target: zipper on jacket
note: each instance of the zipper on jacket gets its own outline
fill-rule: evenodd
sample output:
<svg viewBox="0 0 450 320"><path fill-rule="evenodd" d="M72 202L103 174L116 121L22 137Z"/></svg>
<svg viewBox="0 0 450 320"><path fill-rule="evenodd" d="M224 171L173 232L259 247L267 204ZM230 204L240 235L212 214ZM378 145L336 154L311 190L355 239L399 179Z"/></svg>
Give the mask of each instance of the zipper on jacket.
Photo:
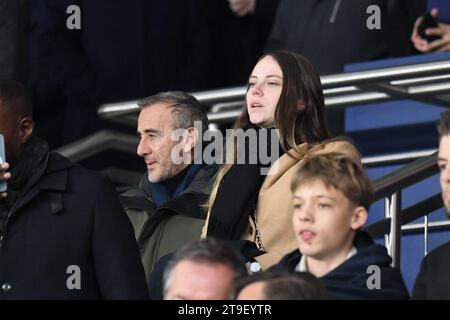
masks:
<svg viewBox="0 0 450 320"><path fill-rule="evenodd" d="M337 15L341 5L342 0L336 0L330 17L329 20L330 23L334 23L336 20Z"/></svg>

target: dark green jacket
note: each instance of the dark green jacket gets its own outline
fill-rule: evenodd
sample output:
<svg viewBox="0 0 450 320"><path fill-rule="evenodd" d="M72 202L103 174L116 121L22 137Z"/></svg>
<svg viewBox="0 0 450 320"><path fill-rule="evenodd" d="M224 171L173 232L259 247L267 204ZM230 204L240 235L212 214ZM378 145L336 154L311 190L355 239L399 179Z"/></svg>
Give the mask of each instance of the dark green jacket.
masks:
<svg viewBox="0 0 450 320"><path fill-rule="evenodd" d="M208 200L211 189L212 183L218 167L214 165L208 165L199 171L189 186L177 197L169 201L162 206L157 208L153 200L144 193L142 180L138 187L128 190L120 196L121 201L133 226L140 250L142 261L147 277L153 269L159 258L169 253L174 252L187 243L200 239L202 228L205 222L206 216L206 207L204 207ZM147 174L145 174L142 179L147 179Z"/></svg>

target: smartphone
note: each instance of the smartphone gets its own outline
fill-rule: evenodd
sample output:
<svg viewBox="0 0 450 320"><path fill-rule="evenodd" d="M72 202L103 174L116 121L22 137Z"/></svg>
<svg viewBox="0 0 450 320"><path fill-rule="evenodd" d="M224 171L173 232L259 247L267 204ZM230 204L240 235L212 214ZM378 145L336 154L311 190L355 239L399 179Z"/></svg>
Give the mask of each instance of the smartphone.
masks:
<svg viewBox="0 0 450 320"><path fill-rule="evenodd" d="M0 133L0 164L6 162L5 147L4 138L3 134ZM5 180L4 182L0 182L0 192L5 192L7 189L7 184Z"/></svg>
<svg viewBox="0 0 450 320"><path fill-rule="evenodd" d="M428 41L428 43L441 38L438 36L430 36L425 33L425 30L429 28L434 28L438 27L438 24L435 18L428 12L423 15L422 16L422 20L419 26L418 27L418 33L420 37Z"/></svg>

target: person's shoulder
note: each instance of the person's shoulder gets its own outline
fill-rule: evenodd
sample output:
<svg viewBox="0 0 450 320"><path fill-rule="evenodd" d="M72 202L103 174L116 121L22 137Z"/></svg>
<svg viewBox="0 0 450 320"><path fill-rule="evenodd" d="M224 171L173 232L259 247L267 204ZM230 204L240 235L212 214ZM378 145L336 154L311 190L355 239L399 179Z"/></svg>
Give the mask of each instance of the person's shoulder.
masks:
<svg viewBox="0 0 450 320"><path fill-rule="evenodd" d="M450 242L448 242L434 249L430 252L429 252L425 258L428 262L433 261L434 264L438 260L440 264L444 261L448 261L448 264L450 264Z"/></svg>
<svg viewBox="0 0 450 320"><path fill-rule="evenodd" d="M107 177L98 172L84 167L80 165L73 162L60 154L56 152L50 152L46 172L48 174L58 172L66 171L68 175L71 182L77 182L79 181L88 183L89 185L93 185L102 184L108 181Z"/></svg>

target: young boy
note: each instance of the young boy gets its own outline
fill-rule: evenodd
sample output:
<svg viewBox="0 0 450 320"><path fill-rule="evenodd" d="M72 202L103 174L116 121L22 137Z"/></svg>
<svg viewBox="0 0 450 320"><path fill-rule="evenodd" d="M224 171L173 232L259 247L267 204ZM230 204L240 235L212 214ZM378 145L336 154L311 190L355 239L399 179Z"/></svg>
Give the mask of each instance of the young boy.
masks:
<svg viewBox="0 0 450 320"><path fill-rule="evenodd" d="M288 269L300 272L309 272L323 281L330 297L334 299L409 299L408 293L399 270L390 267L391 259L384 247L375 244L369 235L361 230L367 220L368 210L373 200L373 191L370 181L359 164L339 153L330 153L310 157L297 172L291 184L293 195L293 224L298 244L298 249L284 257L272 270Z"/></svg>

